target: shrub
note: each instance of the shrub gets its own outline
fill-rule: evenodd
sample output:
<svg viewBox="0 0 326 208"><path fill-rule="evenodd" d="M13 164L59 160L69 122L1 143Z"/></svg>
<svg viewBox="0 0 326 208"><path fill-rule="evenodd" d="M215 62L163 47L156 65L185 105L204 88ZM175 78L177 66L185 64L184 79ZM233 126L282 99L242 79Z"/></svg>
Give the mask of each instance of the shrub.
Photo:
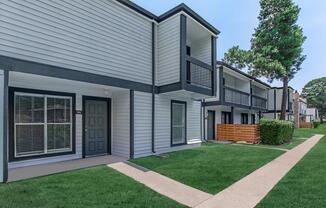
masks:
<svg viewBox="0 0 326 208"><path fill-rule="evenodd" d="M293 134L294 129L294 125L292 122L288 121L279 120L273 119L264 119L264 118L260 120L260 130L261 142L265 144L278 145L286 143L291 141Z"/></svg>
<svg viewBox="0 0 326 208"><path fill-rule="evenodd" d="M313 121L313 127L316 128L320 125L320 122L318 121Z"/></svg>

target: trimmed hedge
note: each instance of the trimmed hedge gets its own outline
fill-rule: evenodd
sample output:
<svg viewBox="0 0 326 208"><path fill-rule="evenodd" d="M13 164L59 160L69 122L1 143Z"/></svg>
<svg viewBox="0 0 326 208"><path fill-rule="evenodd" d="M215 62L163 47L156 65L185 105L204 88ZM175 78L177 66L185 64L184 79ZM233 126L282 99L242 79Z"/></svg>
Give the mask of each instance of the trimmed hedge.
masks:
<svg viewBox="0 0 326 208"><path fill-rule="evenodd" d="M313 121L313 127L316 128L320 125L320 122L318 121Z"/></svg>
<svg viewBox="0 0 326 208"><path fill-rule="evenodd" d="M265 144L278 145L290 142L292 139L293 134L294 130L294 125L292 122L288 121L272 119L268 119L262 118L260 121L260 130L261 142Z"/></svg>

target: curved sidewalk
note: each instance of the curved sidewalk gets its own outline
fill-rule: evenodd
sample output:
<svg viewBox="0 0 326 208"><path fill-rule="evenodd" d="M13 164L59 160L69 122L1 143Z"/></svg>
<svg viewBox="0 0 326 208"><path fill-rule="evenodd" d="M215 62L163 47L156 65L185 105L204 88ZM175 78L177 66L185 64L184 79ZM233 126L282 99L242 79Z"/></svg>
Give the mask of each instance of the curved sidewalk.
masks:
<svg viewBox="0 0 326 208"><path fill-rule="evenodd" d="M305 155L311 148L315 146L324 135L316 135L289 151L280 156L274 160L245 177L240 180L197 206L195 207L202 208L231 208L252 208L256 206L272 189Z"/></svg>
<svg viewBox="0 0 326 208"><path fill-rule="evenodd" d="M286 152L282 155L253 172L222 191L215 195L212 195L181 183L152 171L143 168L131 163L118 163L107 165L110 167L134 179L147 186L155 191L189 207L204 208L254 208L272 189L309 151L312 147L316 145L323 136L324 135L315 135L293 149Z"/></svg>

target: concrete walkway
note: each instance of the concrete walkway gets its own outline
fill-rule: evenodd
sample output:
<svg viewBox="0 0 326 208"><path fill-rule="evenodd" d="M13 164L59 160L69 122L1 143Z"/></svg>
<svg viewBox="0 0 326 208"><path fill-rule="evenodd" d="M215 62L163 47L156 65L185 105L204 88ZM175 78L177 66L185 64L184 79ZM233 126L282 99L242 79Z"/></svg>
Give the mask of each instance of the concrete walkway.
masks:
<svg viewBox="0 0 326 208"><path fill-rule="evenodd" d="M152 171L147 171L142 168L137 168L136 165L131 165L127 163L122 162L116 163L108 165L110 167L124 174L145 185L153 190L174 200L180 203L190 207L194 207L200 203L212 197L213 195L206 193L176 181L164 176Z"/></svg>
<svg viewBox="0 0 326 208"><path fill-rule="evenodd" d="M128 159L111 155L107 155L105 156L91 157L82 159L78 159L65 161L46 164L37 165L24 167L16 168L9 169L8 174L8 182L16 181L36 177L49 175L57 173L63 172L80 169L89 167L101 165L105 165L118 162L125 161Z"/></svg>
<svg viewBox="0 0 326 208"><path fill-rule="evenodd" d="M315 135L301 144L291 150L288 151L274 160L250 174L214 196L196 189L144 168L128 162L121 162L108 165L110 167L124 174L145 185L155 191L189 207L204 208L254 208L272 189L302 158L324 135Z"/></svg>
<svg viewBox="0 0 326 208"><path fill-rule="evenodd" d="M212 207L221 208L252 208L256 206L272 189L305 155L311 148L315 146L324 135L315 135L301 144L277 158L271 162L260 168L224 190L207 200L195 207L202 208L214 208Z"/></svg>

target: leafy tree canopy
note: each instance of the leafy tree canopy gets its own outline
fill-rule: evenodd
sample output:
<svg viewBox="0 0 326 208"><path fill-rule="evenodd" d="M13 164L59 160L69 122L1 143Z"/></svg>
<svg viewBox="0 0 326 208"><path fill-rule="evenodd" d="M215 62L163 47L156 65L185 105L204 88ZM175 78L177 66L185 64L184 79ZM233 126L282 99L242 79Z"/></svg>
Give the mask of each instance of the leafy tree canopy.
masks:
<svg viewBox="0 0 326 208"><path fill-rule="evenodd" d="M247 68L250 74L258 77L263 76L269 79L272 83L273 79L282 80L286 77L289 79L293 78L294 74L301 69L300 66L305 59L305 55L302 55L303 50L302 45L306 38L303 34L302 28L296 24L299 15L300 9L292 0L260 0L261 11L258 17L259 23L251 40L251 50L243 50L239 48L239 46L232 47L225 55L223 61L238 68Z"/></svg>
<svg viewBox="0 0 326 208"><path fill-rule="evenodd" d="M308 106L317 108L319 111L320 116L326 117L326 77L321 77L323 78L320 78L312 80L305 85L302 92L302 96L306 98L308 103Z"/></svg>

